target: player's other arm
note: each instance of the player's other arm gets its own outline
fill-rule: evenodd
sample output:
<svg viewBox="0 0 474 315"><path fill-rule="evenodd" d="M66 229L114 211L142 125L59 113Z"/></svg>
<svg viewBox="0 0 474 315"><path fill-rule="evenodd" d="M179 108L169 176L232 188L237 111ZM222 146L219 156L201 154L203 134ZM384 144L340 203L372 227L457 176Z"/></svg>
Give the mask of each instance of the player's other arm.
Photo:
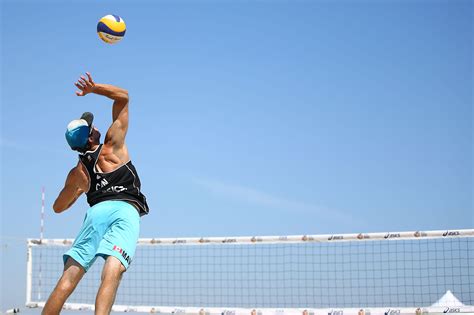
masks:
<svg viewBox="0 0 474 315"><path fill-rule="evenodd" d="M112 114L113 122L107 133L105 142L111 144L116 147L122 147L124 144L126 134L128 129L129 113L128 109L129 99L128 91L119 87L107 84L100 84L94 82L89 72L86 72L87 78L83 76L76 82L76 87L78 87L80 91L76 91L77 96L83 96L92 93L104 96L114 100Z"/></svg>
<svg viewBox="0 0 474 315"><path fill-rule="evenodd" d="M64 187L56 199L53 205L53 209L55 213L60 213L68 209L78 198L84 191L84 182L85 178L80 168L80 164L70 171L67 177Z"/></svg>

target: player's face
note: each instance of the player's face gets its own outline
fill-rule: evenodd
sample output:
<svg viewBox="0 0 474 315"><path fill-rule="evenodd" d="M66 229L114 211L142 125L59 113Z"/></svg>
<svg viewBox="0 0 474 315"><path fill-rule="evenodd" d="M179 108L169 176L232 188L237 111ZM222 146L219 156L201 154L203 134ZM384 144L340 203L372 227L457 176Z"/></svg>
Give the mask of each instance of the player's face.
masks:
<svg viewBox="0 0 474 315"><path fill-rule="evenodd" d="M92 131L91 129L91 133L90 137L92 141L90 141L94 144L99 144L100 142L101 133L99 131L94 125Z"/></svg>

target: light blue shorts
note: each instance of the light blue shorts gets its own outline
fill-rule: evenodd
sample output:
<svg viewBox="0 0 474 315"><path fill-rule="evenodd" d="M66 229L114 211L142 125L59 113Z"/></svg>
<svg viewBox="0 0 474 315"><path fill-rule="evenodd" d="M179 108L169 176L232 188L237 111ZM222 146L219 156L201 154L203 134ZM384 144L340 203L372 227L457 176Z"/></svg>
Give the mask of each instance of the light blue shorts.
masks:
<svg viewBox="0 0 474 315"><path fill-rule="evenodd" d="M137 242L139 235L139 228L140 218L138 212L135 207L128 203L123 201L105 201L99 203L88 209L81 229L71 248L63 256L64 265L69 257L77 261L86 271L90 268L99 255L105 259L109 256L113 256L119 259L127 270L134 256Z"/></svg>

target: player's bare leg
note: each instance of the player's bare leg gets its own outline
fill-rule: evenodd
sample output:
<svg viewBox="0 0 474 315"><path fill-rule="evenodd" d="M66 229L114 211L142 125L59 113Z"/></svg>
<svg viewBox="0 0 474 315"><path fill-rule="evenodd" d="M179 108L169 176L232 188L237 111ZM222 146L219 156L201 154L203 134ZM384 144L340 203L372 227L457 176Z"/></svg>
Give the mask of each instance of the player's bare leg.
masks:
<svg viewBox="0 0 474 315"><path fill-rule="evenodd" d="M99 290L97 294L95 305L95 315L106 315L110 314L122 276L125 271L125 268L122 264L117 258L113 256L109 256L106 260L103 269L101 277L101 284Z"/></svg>
<svg viewBox="0 0 474 315"><path fill-rule="evenodd" d="M55 288L48 299L42 312L42 315L55 315L59 314L65 302L74 290L79 282L82 278L85 273L85 271L82 266L73 259L69 257L65 265L63 273Z"/></svg>

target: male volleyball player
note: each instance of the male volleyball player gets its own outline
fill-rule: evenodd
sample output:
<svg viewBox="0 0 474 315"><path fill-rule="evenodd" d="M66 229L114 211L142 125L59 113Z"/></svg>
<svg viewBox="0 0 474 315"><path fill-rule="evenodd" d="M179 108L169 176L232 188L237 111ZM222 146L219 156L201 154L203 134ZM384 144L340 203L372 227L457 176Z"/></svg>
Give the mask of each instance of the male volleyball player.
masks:
<svg viewBox="0 0 474 315"><path fill-rule="evenodd" d="M88 72L87 77L82 76L75 84L79 90L75 94L82 96L93 93L105 96L113 100L112 115L113 121L106 133L104 143L100 143L100 132L93 124L93 114L85 112L80 119L71 121L67 127L66 138L72 150L79 151L79 162L68 174L64 187L52 206L56 213L61 213L70 207L82 193L86 193L90 207L87 212L81 229L71 248L64 255L64 272L45 305L42 314L59 314L65 302L79 282L98 256L105 259L101 277L101 283L95 300L95 314L109 314L111 310L122 275L128 268L134 255L139 233L139 217L149 212L145 196L140 192L141 185L138 175L130 159L125 141L129 120L129 98L126 90L111 85L95 83Z"/></svg>

